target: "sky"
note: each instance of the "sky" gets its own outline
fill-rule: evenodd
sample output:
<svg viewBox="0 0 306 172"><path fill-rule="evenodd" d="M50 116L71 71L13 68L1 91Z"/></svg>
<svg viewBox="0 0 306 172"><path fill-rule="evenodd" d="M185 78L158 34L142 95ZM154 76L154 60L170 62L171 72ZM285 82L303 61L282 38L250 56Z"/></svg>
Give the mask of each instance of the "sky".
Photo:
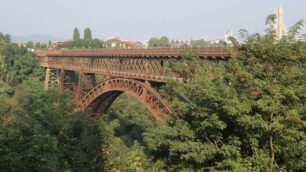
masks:
<svg viewBox="0 0 306 172"><path fill-rule="evenodd" d="M0 32L21 36L36 34L43 34L50 35L64 39L71 39L74 27L78 27L81 32L87 27L91 28L94 37L104 39L115 36L126 39L135 40L146 40L152 37L168 36L173 39L194 39L207 38L212 39L223 38L225 33L230 29L235 35L239 29L246 29L252 32L264 32L264 26L266 16L274 12L279 3L283 5L285 16L285 23L288 27L300 19L306 20L306 0L0 0ZM302 32L306 34L306 30L304 27Z"/></svg>

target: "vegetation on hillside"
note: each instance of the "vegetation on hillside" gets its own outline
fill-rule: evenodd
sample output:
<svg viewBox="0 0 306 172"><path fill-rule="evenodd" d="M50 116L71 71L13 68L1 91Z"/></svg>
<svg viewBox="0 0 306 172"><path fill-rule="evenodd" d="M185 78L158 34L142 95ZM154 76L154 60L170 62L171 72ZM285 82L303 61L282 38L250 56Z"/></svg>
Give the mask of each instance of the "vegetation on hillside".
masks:
<svg viewBox="0 0 306 172"><path fill-rule="evenodd" d="M162 171L305 171L306 165L306 43L293 40L303 24L302 20L290 28L288 36L276 41L274 28L275 16L271 15L267 19L266 35L251 34L241 29L240 42L232 38L233 45L229 50L232 54L232 59L225 62L216 62L201 60L194 54L188 54L179 62L169 62L168 67L189 79L182 82L169 81L160 91L176 112L168 117L163 123L156 123L143 106L129 95L123 94L116 100L107 114L102 114L97 123L89 123L84 113L73 113L74 105L70 100L71 92L43 91L43 71L38 67L32 54L10 42L8 37L0 36L0 171ZM75 29L74 40L80 40L79 33ZM87 31L86 39L90 41L91 35Z"/></svg>
<svg viewBox="0 0 306 172"><path fill-rule="evenodd" d="M99 124L89 124L85 114L77 113L73 113L74 106L70 102L70 93L59 93L55 90L51 90L47 92L43 90L43 70L37 66L35 57L24 48L20 48L15 44L5 41L0 38L0 72L1 70L0 86L0 171L68 171L103 171L104 167L103 155L101 148L103 140Z"/></svg>
<svg viewBox="0 0 306 172"><path fill-rule="evenodd" d="M145 134L145 139L155 159L164 162L163 170L171 171L214 170L221 171L225 170L234 171L303 171L306 167L306 136L305 132L306 96L306 44L301 42L295 42L292 35L296 35L303 22L299 22L291 28L287 38L277 41L273 27L275 16L269 16L267 20L267 34L263 36L256 33L248 35L243 42L239 43L233 39L234 59L227 62L214 65L213 69L209 70L194 56L177 65L186 67L176 67L184 73L190 72L189 76L194 76L188 83L173 83L168 85L166 93L172 93L171 89L175 89L179 94L183 95L184 101L175 95L168 94L176 114L167 119L168 125L163 125Z"/></svg>

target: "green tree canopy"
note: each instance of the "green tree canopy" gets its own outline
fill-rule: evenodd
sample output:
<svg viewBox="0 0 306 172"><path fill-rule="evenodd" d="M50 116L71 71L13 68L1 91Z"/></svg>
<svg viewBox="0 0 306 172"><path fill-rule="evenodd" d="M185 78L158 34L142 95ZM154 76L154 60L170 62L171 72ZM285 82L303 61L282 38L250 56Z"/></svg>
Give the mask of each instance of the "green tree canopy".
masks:
<svg viewBox="0 0 306 172"><path fill-rule="evenodd" d="M73 41L79 41L80 39L80 33L77 27L76 26L73 32Z"/></svg>
<svg viewBox="0 0 306 172"><path fill-rule="evenodd" d="M19 107L11 107L10 113L0 114L1 119L0 123L0 167L1 171L103 171L103 155L101 149L103 140L98 124L89 124L85 114L73 113L74 106L68 104L70 97L68 93L60 94L53 90L46 92L43 89L42 83L37 79L31 79L19 86L14 97ZM1 104L0 112L2 112Z"/></svg>
<svg viewBox="0 0 306 172"><path fill-rule="evenodd" d="M226 171L303 171L306 167L306 127L305 123L306 105L306 43L296 42L288 38L277 41L273 30L274 16L269 16L267 20L267 35L262 35L255 33L245 37L245 41L240 44L236 41L233 42L233 50L237 50L232 55L232 60L218 63L203 61L192 55L188 55L179 63L175 63L170 66L173 70L190 78L186 83L169 83L164 94L169 98L176 114L171 116L167 121L167 125L162 125L158 128L145 134L145 139L149 149L156 160L164 163L163 169L167 171L203 171L207 170ZM300 22L293 27L300 26Z"/></svg>
<svg viewBox="0 0 306 172"><path fill-rule="evenodd" d="M10 43L11 41L11 35L7 34L2 34L4 33L0 32L0 41L5 41L3 42Z"/></svg>
<svg viewBox="0 0 306 172"><path fill-rule="evenodd" d="M104 160L102 150L103 141L99 125L89 123L85 114L79 113L73 113L75 106L70 102L71 98L70 93L64 92L60 93L52 89L47 92L43 90L42 73L40 67L37 66L37 61L33 54L27 51L26 48L20 48L16 44L0 41L0 169L5 172L8 171L103 171L104 167Z"/></svg>
<svg viewBox="0 0 306 172"><path fill-rule="evenodd" d="M169 37L162 36L164 37L158 38L151 38L148 43L148 46L151 47L170 47L170 42L168 38Z"/></svg>
<svg viewBox="0 0 306 172"><path fill-rule="evenodd" d="M92 39L92 33L90 28L86 28L85 30L84 28L84 41L92 41L93 37Z"/></svg>
<svg viewBox="0 0 306 172"><path fill-rule="evenodd" d="M34 48L34 44L33 41L28 41L27 44L27 48L32 48L30 49Z"/></svg>

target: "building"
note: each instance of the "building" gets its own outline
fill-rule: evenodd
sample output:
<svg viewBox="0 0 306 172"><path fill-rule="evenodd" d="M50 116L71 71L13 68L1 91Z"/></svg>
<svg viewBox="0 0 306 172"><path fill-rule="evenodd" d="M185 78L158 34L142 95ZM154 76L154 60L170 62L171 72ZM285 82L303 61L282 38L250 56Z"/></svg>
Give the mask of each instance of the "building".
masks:
<svg viewBox="0 0 306 172"><path fill-rule="evenodd" d="M229 38L232 37L233 37L233 35L232 30L231 32L230 30L226 32L224 36L224 42L227 44L231 44L232 43Z"/></svg>
<svg viewBox="0 0 306 172"><path fill-rule="evenodd" d="M294 39L297 41L299 41L306 42L306 34L302 35L300 34L296 35L295 35Z"/></svg>
<svg viewBox="0 0 306 172"><path fill-rule="evenodd" d="M18 41L17 45L18 45L19 48L23 48L27 47L27 42L23 41Z"/></svg>
<svg viewBox="0 0 306 172"><path fill-rule="evenodd" d="M111 39L106 40L105 44L105 48L120 48L124 49L141 48L146 48L146 45L143 43L139 41L133 41L117 38L119 37L112 37L114 38L109 38Z"/></svg>
<svg viewBox="0 0 306 172"><path fill-rule="evenodd" d="M65 41L57 41L53 42L51 46L47 47L52 49L61 48L72 48L73 46L73 41L72 40L69 40Z"/></svg>
<svg viewBox="0 0 306 172"><path fill-rule="evenodd" d="M287 35L287 28L284 22L284 11L282 5L279 5L276 12L276 23L275 28L277 40L279 40L283 38L283 37Z"/></svg>

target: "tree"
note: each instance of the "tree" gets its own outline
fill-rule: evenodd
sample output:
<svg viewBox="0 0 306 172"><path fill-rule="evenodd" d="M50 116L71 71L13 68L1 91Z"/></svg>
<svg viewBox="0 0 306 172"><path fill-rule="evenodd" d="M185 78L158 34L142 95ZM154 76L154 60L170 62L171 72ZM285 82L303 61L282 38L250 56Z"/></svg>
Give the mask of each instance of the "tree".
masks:
<svg viewBox="0 0 306 172"><path fill-rule="evenodd" d="M53 90L46 92L43 89L42 83L37 79L31 79L19 87L14 97L17 101L19 107L13 108L9 115L5 115L6 119L1 121L0 134L0 167L2 171L94 171L103 171L103 159L101 149L103 141L100 132L99 126L95 124L89 124L84 114L77 113L73 113L73 106L67 102L71 97L66 93L60 94Z"/></svg>
<svg viewBox="0 0 306 172"><path fill-rule="evenodd" d="M40 42L36 42L35 45L35 49L40 49L41 47L41 43Z"/></svg>
<svg viewBox="0 0 306 172"><path fill-rule="evenodd" d="M40 49L47 49L48 45L46 43L42 43L40 46Z"/></svg>
<svg viewBox="0 0 306 172"><path fill-rule="evenodd" d="M28 52L25 48L21 48L12 43L0 42L0 144L0 167L1 171L103 171L104 165L104 160L102 152L103 140L100 128L97 124L90 124L87 119L86 115L82 113L73 113L75 107L72 103L70 93L66 92L58 92L52 89L47 92L43 89L41 70L37 65L37 61L32 53Z"/></svg>
<svg viewBox="0 0 306 172"><path fill-rule="evenodd" d="M83 46L87 48L92 48L92 42L93 44L91 29L90 28L86 28L84 31L84 37Z"/></svg>
<svg viewBox="0 0 306 172"><path fill-rule="evenodd" d="M294 40L297 35L299 35L299 31L301 30L304 25L304 20L301 20L299 21L294 25L289 28L288 35L288 39L293 40Z"/></svg>
<svg viewBox="0 0 306 172"><path fill-rule="evenodd" d="M79 41L80 39L80 33L77 27L75 27L73 34L73 41Z"/></svg>
<svg viewBox="0 0 306 172"><path fill-rule="evenodd" d="M4 39L6 43L10 43L11 41L11 35L7 34L6 34L4 38Z"/></svg>
<svg viewBox="0 0 306 172"><path fill-rule="evenodd" d="M102 41L96 38L92 41L92 48L96 49L101 48L102 48Z"/></svg>
<svg viewBox="0 0 306 172"><path fill-rule="evenodd" d="M84 31L84 41L92 41L92 33L90 28L86 28Z"/></svg>
<svg viewBox="0 0 306 172"><path fill-rule="evenodd" d="M82 45L82 41L80 37L80 33L77 27L75 27L73 34L73 40L72 45L73 43L73 47L78 48L80 48Z"/></svg>
<svg viewBox="0 0 306 172"><path fill-rule="evenodd" d="M50 39L48 42L48 47L47 45L48 48L52 46L52 41Z"/></svg>
<svg viewBox="0 0 306 172"><path fill-rule="evenodd" d="M137 101L137 99L127 94L123 94L117 98L113 104L109 113L107 114L101 114L101 118L99 122L103 129L105 138L106 141L104 145L104 149L106 161L105 165L106 167L105 171L114 171L118 170L123 171L159 171L154 169L154 164L146 154L145 149L145 144L143 140L142 135L147 129L156 127L153 117L152 117L141 103Z"/></svg>
<svg viewBox="0 0 306 172"><path fill-rule="evenodd" d="M159 41L160 41L159 45L160 43L160 46L165 47L169 47L170 46L170 42L168 38L169 37L164 36L162 37L161 37Z"/></svg>
<svg viewBox="0 0 306 172"><path fill-rule="evenodd" d="M168 38L164 36L160 38L151 38L148 43L148 46L151 47L170 47L170 42Z"/></svg>
<svg viewBox="0 0 306 172"><path fill-rule="evenodd" d="M6 39L5 38L5 37L3 33L1 31L0 33L0 39L1 41Z"/></svg>
<svg viewBox="0 0 306 172"><path fill-rule="evenodd" d="M7 43L11 43L11 35L7 34L4 35L1 31L0 34L0 41L3 41Z"/></svg>
<svg viewBox="0 0 306 172"><path fill-rule="evenodd" d="M269 16L267 20L267 33L263 36L256 33L245 37L244 43L233 42L233 46L237 48L237 52L231 56L236 60L231 60L225 63L204 62L190 55L181 61L170 66L176 73L186 76L190 79L184 83L169 83L165 93L169 99L176 114L171 116L167 121L167 125L163 125L145 134L145 141L154 159L163 161L163 169L169 171L203 171L207 170L228 171L303 171L306 167L306 136L305 132L306 96L306 78L305 53L306 43L296 42L285 38L277 42L272 28L274 16Z"/></svg>
<svg viewBox="0 0 306 172"><path fill-rule="evenodd" d="M191 44L192 47L204 47L208 45L208 43L203 39L199 39L201 40L192 40L190 44Z"/></svg>
<svg viewBox="0 0 306 172"><path fill-rule="evenodd" d="M28 41L27 44L27 48L31 48L30 49L34 48L34 43L32 41Z"/></svg>
<svg viewBox="0 0 306 172"><path fill-rule="evenodd" d="M3 81L5 81L6 75L6 71L7 69L5 60L4 55L3 57L0 53L0 82Z"/></svg>
<svg viewBox="0 0 306 172"><path fill-rule="evenodd" d="M148 47L156 47L158 44L158 38L151 38L148 43Z"/></svg>

